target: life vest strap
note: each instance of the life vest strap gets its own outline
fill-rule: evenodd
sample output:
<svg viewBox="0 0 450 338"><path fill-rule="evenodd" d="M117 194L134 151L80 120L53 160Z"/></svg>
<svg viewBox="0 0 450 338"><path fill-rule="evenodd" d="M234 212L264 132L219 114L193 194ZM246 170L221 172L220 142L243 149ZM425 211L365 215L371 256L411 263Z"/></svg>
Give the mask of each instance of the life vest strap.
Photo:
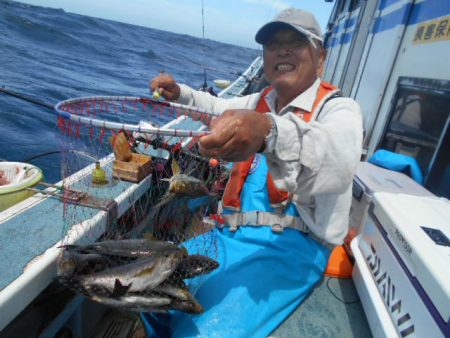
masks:
<svg viewBox="0 0 450 338"><path fill-rule="evenodd" d="M239 226L271 226L273 231L278 233L283 231L286 228L292 228L305 233L309 232L308 228L298 216L287 215L279 213L256 211L249 212L240 212L228 214L222 214L222 216L225 221L225 225L230 227L230 231L236 231Z"/></svg>

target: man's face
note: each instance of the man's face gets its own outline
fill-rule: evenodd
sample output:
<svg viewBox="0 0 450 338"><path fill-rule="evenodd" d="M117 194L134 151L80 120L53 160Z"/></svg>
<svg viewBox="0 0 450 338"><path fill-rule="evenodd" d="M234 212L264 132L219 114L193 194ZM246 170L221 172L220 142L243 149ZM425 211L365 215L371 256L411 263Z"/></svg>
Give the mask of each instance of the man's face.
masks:
<svg viewBox="0 0 450 338"><path fill-rule="evenodd" d="M264 67L265 74L269 82L277 91L281 95L285 94L288 96L298 95L311 86L317 78L317 74L321 59L321 53L319 49L314 47L305 36L292 29L279 29L269 36L263 45Z"/></svg>

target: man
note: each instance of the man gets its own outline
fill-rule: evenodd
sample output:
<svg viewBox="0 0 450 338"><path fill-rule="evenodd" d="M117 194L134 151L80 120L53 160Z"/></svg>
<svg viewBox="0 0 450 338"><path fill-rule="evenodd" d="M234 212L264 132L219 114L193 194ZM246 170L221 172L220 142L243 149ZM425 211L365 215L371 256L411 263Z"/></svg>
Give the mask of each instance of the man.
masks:
<svg viewBox="0 0 450 338"><path fill-rule="evenodd" d="M158 90L167 99L221 113L211 124L211 134L199 139L199 148L203 155L236 162L223 197L225 228L216 230L217 234L219 268L199 282L199 287L196 296L205 309L205 313L196 317L176 313L172 321L172 335L177 336L212 336L261 337L269 335L300 303L320 279L326 266L329 253L326 243L340 244L347 232L353 174L359 161L362 141L362 122L360 108L352 99L340 97L339 90L319 79L325 57L319 25L311 13L291 8L284 11L257 32L255 40L263 45L264 72L270 86L259 93L229 100L219 99L176 83L170 75L162 74L151 80L151 90Z"/></svg>

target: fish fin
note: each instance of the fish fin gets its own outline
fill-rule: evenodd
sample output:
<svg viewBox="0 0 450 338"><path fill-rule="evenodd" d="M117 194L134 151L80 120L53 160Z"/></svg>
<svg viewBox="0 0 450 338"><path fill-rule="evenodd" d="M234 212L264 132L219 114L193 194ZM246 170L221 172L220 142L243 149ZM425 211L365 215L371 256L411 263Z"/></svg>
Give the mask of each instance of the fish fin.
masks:
<svg viewBox="0 0 450 338"><path fill-rule="evenodd" d="M114 297L119 297L125 295L125 294L129 289L131 287L132 283L125 285L122 284L119 279L116 279L112 295Z"/></svg>
<svg viewBox="0 0 450 338"><path fill-rule="evenodd" d="M171 167L173 176L181 174L181 169L177 161L173 158L172 160Z"/></svg>

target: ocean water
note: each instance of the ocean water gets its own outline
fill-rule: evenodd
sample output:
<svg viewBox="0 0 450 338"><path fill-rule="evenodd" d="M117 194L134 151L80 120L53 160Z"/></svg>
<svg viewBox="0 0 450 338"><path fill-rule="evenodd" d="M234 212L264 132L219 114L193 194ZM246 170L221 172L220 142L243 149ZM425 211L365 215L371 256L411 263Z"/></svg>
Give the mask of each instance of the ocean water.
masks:
<svg viewBox="0 0 450 338"><path fill-rule="evenodd" d="M40 100L51 105L68 98L97 95L124 95L137 96L148 95L148 81L162 70L173 75L179 81L198 89L204 82L204 68L207 72L207 82L211 87L214 79L232 79L245 70L258 54L256 50L169 32L69 13L60 10L33 6L12 1L0 0L0 86ZM43 169L47 182L57 182L61 177L61 147L56 115L50 110L0 93L0 159L10 161L26 161L33 157L38 157L30 162ZM45 154L55 152L51 155L39 156Z"/></svg>

